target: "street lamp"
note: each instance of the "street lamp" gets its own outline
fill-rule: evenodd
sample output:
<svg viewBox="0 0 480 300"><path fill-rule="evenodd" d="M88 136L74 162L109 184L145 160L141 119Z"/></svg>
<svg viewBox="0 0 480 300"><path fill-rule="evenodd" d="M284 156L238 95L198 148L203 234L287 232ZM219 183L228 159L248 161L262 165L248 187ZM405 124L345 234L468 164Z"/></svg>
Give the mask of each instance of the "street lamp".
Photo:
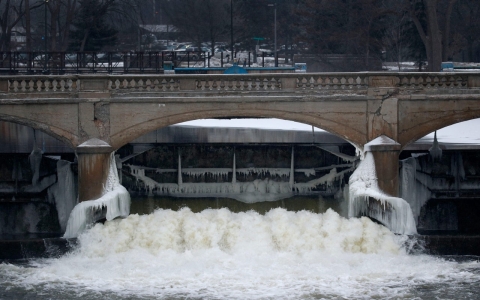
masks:
<svg viewBox="0 0 480 300"><path fill-rule="evenodd" d="M47 4L49 1L50 0L45 0L44 7L44 25L45 29L44 36L44 65L43 72L44 74L48 73L47 66L47 61L48 63L47 56L47 32L48 34L47 27Z"/></svg>
<svg viewBox="0 0 480 300"><path fill-rule="evenodd" d="M274 7L274 55L275 67L278 67L277 47L277 26L276 17L277 5L276 1L274 4L268 4L268 6L273 7Z"/></svg>

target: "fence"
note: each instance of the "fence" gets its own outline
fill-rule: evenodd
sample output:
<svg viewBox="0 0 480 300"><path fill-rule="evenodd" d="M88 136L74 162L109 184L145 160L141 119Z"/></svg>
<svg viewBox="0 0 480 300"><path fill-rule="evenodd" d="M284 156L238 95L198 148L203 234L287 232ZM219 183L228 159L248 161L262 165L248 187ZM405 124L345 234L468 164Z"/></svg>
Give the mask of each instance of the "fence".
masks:
<svg viewBox="0 0 480 300"><path fill-rule="evenodd" d="M118 74L139 73L163 73L164 63L167 61L173 62L174 67L198 67L209 68L214 62L216 67L224 67L224 63L232 63L232 58L228 54L224 56L224 52L212 54L208 52L176 51L162 51L160 52L0 52L0 74L6 75L25 74L54 74L58 75L67 74L98 73L114 73ZM254 63L254 56L249 52L239 63L243 65L250 66ZM258 66L265 67L266 54L262 53L260 57Z"/></svg>

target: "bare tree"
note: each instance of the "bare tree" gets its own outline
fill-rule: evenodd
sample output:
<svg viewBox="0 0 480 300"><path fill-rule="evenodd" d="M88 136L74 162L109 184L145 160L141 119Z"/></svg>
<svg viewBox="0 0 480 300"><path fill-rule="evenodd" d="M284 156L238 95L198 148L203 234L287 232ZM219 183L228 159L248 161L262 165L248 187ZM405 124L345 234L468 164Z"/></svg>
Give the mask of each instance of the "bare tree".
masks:
<svg viewBox="0 0 480 300"><path fill-rule="evenodd" d="M18 1L12 0L0 0L0 50L5 51L11 51L11 43L12 29L17 26L24 16L26 11L25 9L25 5L23 0ZM41 3L36 4L36 5L29 7L29 11L38 7L41 6Z"/></svg>
<svg viewBox="0 0 480 300"><path fill-rule="evenodd" d="M362 58L363 62L359 61L362 69L371 69L376 67L370 61L373 56L379 61L383 47L382 36L385 25L386 16L393 12L380 0L348 0L344 1L338 0L303 0L298 13L301 15L299 23L301 38L304 42L309 43L312 53L322 56L333 54L338 54L346 56L351 55ZM347 67L353 67L350 63Z"/></svg>
<svg viewBox="0 0 480 300"><path fill-rule="evenodd" d="M97 51L106 47L112 48L116 44L118 29L126 24L124 23L133 24L138 29L141 20L138 18L138 2L141 0L78 0L78 8L75 19L72 22L74 28L70 30L69 43L69 47L74 50L80 51L93 50Z"/></svg>
<svg viewBox="0 0 480 300"><path fill-rule="evenodd" d="M183 33L184 37L189 39L199 46L202 42L209 41L212 49L215 47L215 43L223 39L227 39L230 28L230 1L226 0L178 0L165 3L165 9L171 23L179 30Z"/></svg>
<svg viewBox="0 0 480 300"><path fill-rule="evenodd" d="M399 9L396 14L390 14L388 21L387 21L382 41L386 51L386 59L394 60L397 64L398 70L401 71L401 62L405 60L407 55L408 49L412 47L412 38L407 38L409 22L411 22L410 18L406 12Z"/></svg>
<svg viewBox="0 0 480 300"><path fill-rule="evenodd" d="M448 52L448 47L450 39L451 14L456 0L418 0L411 0L407 5L410 15L425 46L429 71L440 71L442 61L446 56ZM440 8L440 4L445 4L446 3L445 9L439 13ZM443 29L441 22L443 19Z"/></svg>
<svg viewBox="0 0 480 300"><path fill-rule="evenodd" d="M463 0L458 3L453 12L452 19L453 38L449 46L451 50L449 54L451 57L455 54L463 51L465 59L472 62L476 62L480 61L479 49L480 39L479 33L480 31L480 20L478 17L480 13L480 2L476 0Z"/></svg>

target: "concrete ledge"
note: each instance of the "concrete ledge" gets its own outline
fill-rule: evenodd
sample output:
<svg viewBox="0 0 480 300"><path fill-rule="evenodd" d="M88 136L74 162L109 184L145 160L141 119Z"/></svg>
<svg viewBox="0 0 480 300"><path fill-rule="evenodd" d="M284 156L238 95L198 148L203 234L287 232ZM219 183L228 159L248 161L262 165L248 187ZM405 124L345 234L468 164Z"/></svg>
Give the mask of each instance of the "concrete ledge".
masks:
<svg viewBox="0 0 480 300"><path fill-rule="evenodd" d="M95 154L110 153L114 151L115 149L106 142L97 138L93 138L79 145L76 149L76 153L83 154Z"/></svg>
<svg viewBox="0 0 480 300"><path fill-rule="evenodd" d="M364 150L372 152L373 151L400 151L401 149L401 145L397 142L390 138L384 135L381 135L364 145Z"/></svg>
<svg viewBox="0 0 480 300"><path fill-rule="evenodd" d="M471 235L473 236L465 235L421 235L417 237L420 241L424 243L425 250L427 254L436 255L473 255L480 256L480 235Z"/></svg>

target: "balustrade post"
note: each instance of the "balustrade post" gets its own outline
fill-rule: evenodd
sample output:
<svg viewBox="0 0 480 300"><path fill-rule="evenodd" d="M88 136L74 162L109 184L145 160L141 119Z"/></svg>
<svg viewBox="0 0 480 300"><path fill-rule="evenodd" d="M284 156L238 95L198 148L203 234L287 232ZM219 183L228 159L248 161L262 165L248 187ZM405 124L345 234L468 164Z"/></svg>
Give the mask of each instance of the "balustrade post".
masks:
<svg viewBox="0 0 480 300"><path fill-rule="evenodd" d="M297 78L296 76L294 77L282 77L281 80L281 86L282 90L295 89L296 89L297 85Z"/></svg>
<svg viewBox="0 0 480 300"><path fill-rule="evenodd" d="M393 76L389 75L391 76L369 76L368 81L368 95L371 96L382 96L394 91L394 90L397 86L399 84L400 80L398 76Z"/></svg>
<svg viewBox="0 0 480 300"><path fill-rule="evenodd" d="M476 75L469 75L468 78L468 87L470 88L474 87L476 88L480 87L480 76Z"/></svg>
<svg viewBox="0 0 480 300"><path fill-rule="evenodd" d="M196 88L196 79L194 78L183 78L179 80L179 89L182 90L195 90Z"/></svg>
<svg viewBox="0 0 480 300"><path fill-rule="evenodd" d="M80 89L82 91L94 91L103 92L107 90L108 88L108 79L103 76L87 76L83 77L83 75L80 81L81 84Z"/></svg>
<svg viewBox="0 0 480 300"><path fill-rule="evenodd" d="M0 81L0 91L3 92L9 92L9 86L8 79L4 78L1 78Z"/></svg>

